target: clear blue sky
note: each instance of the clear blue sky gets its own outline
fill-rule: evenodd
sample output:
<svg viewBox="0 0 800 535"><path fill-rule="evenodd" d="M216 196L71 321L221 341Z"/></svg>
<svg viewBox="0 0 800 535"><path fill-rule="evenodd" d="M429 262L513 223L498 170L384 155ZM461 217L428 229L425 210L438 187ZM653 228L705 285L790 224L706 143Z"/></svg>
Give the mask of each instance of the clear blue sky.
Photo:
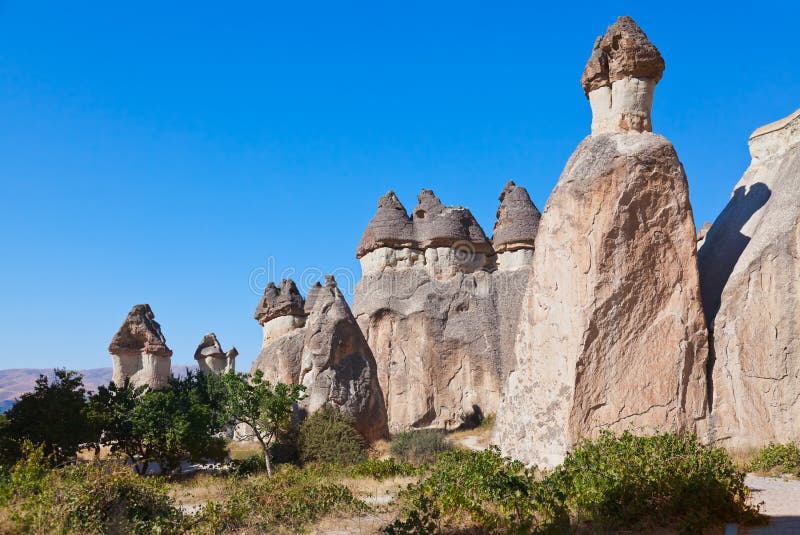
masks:
<svg viewBox="0 0 800 535"><path fill-rule="evenodd" d="M239 368L247 370L260 345L260 329L252 316L269 258L274 258L273 272L360 274L354 249L380 195L393 188L410 210L421 187L432 188L445 203L467 205L490 235L499 192L509 178L526 187L541 209L572 150L589 131L590 111L578 81L595 38L619 15L632 14L662 53L668 67L655 95L654 129L672 140L686 168L697 222L714 220L749 161L746 142L751 130L800 108L798 3L672 2L554 2L547 9L530 2L188 2L165 7L166 2L42 2L17 0L0 2L0 226L2 233L0 332L0 368L62 366L82 368L110 366L107 345L133 303L150 303L174 353L173 364L189 363L204 332L215 331L225 347L236 345L241 352Z"/></svg>

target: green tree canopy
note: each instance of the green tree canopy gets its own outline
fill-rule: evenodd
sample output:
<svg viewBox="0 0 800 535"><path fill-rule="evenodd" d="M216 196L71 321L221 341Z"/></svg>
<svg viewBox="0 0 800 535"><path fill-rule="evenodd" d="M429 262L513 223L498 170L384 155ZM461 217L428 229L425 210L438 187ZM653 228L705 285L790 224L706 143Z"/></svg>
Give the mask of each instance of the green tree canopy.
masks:
<svg viewBox="0 0 800 535"><path fill-rule="evenodd" d="M259 442L263 452L268 474L272 477L272 469L270 457L270 447L278 435L290 426L293 407L304 398L305 387L301 385L289 385L281 383L272 384L263 379L263 373L259 369L253 375L229 372L221 378L226 391L224 396L225 410L234 423L244 424L247 429L246 433Z"/></svg>
<svg viewBox="0 0 800 535"><path fill-rule="evenodd" d="M43 445L45 454L58 464L74 457L83 444L94 442L97 438L97 430L85 416L86 394L82 376L76 372L63 369L55 369L52 383L45 374L37 378L34 391L22 395L6 414L7 422L2 426L0 444L4 451L2 457L8 462L19 458L22 443L27 440L34 444Z"/></svg>

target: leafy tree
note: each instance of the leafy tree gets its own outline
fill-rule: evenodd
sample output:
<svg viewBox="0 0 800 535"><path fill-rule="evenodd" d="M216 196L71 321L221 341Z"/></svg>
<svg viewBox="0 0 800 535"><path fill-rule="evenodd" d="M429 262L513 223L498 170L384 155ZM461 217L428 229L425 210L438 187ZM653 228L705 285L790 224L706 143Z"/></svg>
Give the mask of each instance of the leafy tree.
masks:
<svg viewBox="0 0 800 535"><path fill-rule="evenodd" d="M276 438L290 426L293 407L304 398L305 387L301 385L289 385L277 382L274 386L263 378L263 373L259 370L252 375L230 372L221 377L226 391L224 398L226 412L235 423L246 425L251 438L255 438L261 446L269 476L273 476L270 458L270 447Z"/></svg>
<svg viewBox="0 0 800 535"><path fill-rule="evenodd" d="M206 381L200 375L190 373L184 378L170 378L169 388L162 390L150 390L146 387L134 387L128 381L120 387L112 383L107 387L100 387L97 393L90 398L87 413L93 423L103 431L102 441L110 446L112 452L124 455L133 463L138 473L145 474L151 462L156 461L165 472L174 472L183 460L219 459L225 455L223 440L215 435L221 430L223 419L219 412L222 405L211 403L206 386Z"/></svg>
<svg viewBox="0 0 800 535"><path fill-rule="evenodd" d="M95 441L97 437L97 429L91 425L84 412L86 404L86 392L81 374L63 369L55 369L52 383L45 374L37 379L34 391L22 395L6 414L7 422L0 428L0 447L4 449L2 457L8 460L16 460L21 456L21 444L26 440L44 446L44 453L57 464L73 458L84 444Z"/></svg>

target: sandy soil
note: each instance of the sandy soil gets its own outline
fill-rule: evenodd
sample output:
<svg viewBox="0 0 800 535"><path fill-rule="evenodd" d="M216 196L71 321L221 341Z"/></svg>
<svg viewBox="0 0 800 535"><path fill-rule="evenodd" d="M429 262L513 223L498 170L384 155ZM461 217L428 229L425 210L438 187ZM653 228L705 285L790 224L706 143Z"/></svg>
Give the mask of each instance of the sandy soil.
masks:
<svg viewBox="0 0 800 535"><path fill-rule="evenodd" d="M753 499L756 503L763 502L762 512L771 518L769 526L743 529L738 531L747 535L769 535L800 534L800 480L761 477L752 474L747 476L746 483L753 491Z"/></svg>

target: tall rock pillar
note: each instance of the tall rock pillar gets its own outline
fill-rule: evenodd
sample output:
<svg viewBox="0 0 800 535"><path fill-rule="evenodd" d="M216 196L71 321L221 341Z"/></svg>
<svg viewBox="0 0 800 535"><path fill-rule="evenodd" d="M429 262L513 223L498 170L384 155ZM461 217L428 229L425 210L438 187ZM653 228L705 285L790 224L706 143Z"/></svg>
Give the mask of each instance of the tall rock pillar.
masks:
<svg viewBox="0 0 800 535"><path fill-rule="evenodd" d="M646 431L698 431L706 414L706 367L708 344L700 297L696 252L696 236L685 173L673 147L664 137L651 133L650 107L654 88L665 67L659 52L633 20L623 16L598 39L581 80L593 111L592 134L582 141L569 160L545 208L536 237L531 280L524 301L516 347L517 367L511 374L495 428L495 439L505 454L544 466L557 464L580 437L592 437L604 429Z"/></svg>

